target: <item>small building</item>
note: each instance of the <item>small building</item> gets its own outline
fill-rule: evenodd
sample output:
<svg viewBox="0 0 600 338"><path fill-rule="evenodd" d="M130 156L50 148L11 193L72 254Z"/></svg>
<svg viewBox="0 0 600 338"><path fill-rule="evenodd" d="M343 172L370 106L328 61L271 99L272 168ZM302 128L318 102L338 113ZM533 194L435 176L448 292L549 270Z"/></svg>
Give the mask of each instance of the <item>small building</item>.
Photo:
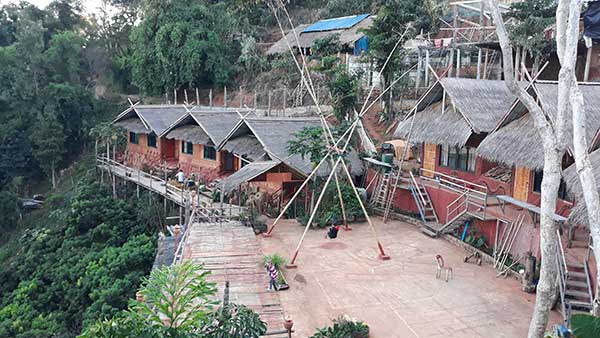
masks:
<svg viewBox="0 0 600 338"><path fill-rule="evenodd" d="M175 144L175 156L177 167L183 170L188 175L195 174L200 181L207 183L217 178L231 174L239 168L239 160L232 153L225 150L217 150L226 137L241 121L241 114L249 113L248 109L238 109L215 107L191 107L187 113L172 124L164 133L164 139Z"/></svg>
<svg viewBox="0 0 600 338"><path fill-rule="evenodd" d="M298 185L311 173L313 166L308 157L303 158L299 155L288 153L288 142L294 139L296 134L307 128L315 127L321 128L321 120L317 118L292 118L246 117L234 128L222 143L218 150L224 150L229 152L239 159L236 173L223 182L227 191L237 188L243 181L247 182L252 181L254 186L267 192L285 191L284 195L287 196L294 191L294 187ZM362 164L356 151L352 150L346 155L352 175L361 175L363 171ZM325 175L329 174L330 165L323 165L317 175Z"/></svg>
<svg viewBox="0 0 600 338"><path fill-rule="evenodd" d="M187 111L185 105L141 105L137 104L130 107L117 116L117 118L112 123L127 130L127 146L124 158L125 164L140 169L147 168L156 168L171 164L177 161L177 153L174 141L161 137L168 128L179 119L186 115Z"/></svg>
<svg viewBox="0 0 600 338"><path fill-rule="evenodd" d="M347 53L357 56L368 49L369 44L367 35L362 30L372 27L373 21L373 17L368 14L356 15L336 18L324 19L312 24L302 24L289 31L284 37L270 47L267 52L267 55L272 55L284 53L288 53L288 44L296 51L305 55L311 55L314 44L317 40L324 39L329 37L336 36L344 48Z"/></svg>

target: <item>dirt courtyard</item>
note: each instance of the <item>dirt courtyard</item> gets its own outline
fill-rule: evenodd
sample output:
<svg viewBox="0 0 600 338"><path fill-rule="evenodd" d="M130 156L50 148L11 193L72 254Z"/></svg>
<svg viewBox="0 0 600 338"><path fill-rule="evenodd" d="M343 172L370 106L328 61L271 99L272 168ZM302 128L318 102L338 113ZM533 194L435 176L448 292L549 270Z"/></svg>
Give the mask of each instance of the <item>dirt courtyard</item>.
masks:
<svg viewBox="0 0 600 338"><path fill-rule="evenodd" d="M535 296L521 292L519 281L511 278L496 278L496 273L490 265L479 266L463 262L466 251L441 239L432 239L419 232L415 226L395 220L384 225L379 217L374 217L382 243L391 260L383 261L378 259L373 235L367 224L355 224L352 231L341 231L336 240L324 239L325 230L310 230L307 235L297 260L298 268L287 270L285 275L290 284L290 290L278 292L284 312L294 320L295 337L308 337L314 333L316 328L326 325L334 318L345 314L366 322L371 328L371 338L419 338L432 337L488 338L505 337L518 338L526 336ZM294 220L280 222L271 238L259 238L264 254L280 253L289 261L303 230ZM454 271L454 278L447 283L435 278L436 269L434 260L435 254L441 254L446 262ZM552 312L552 322L560 322L559 313Z"/></svg>

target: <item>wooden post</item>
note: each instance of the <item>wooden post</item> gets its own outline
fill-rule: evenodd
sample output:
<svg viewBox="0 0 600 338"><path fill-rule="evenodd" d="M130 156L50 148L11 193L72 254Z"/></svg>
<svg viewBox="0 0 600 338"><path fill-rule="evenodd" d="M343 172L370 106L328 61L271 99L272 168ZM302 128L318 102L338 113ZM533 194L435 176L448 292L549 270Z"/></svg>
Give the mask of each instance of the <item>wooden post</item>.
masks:
<svg viewBox="0 0 600 338"><path fill-rule="evenodd" d="M197 87L195 88L196 100L196 105L200 105L200 100L199 91Z"/></svg>
<svg viewBox="0 0 600 338"><path fill-rule="evenodd" d="M184 99L185 99L184 103L187 104L188 104L189 100L188 101L187 89L184 89Z"/></svg>
<svg viewBox="0 0 600 338"><path fill-rule="evenodd" d="M456 51L457 51L456 62L456 75L455 77L459 78L460 76L461 58L461 53L460 48L457 48Z"/></svg>
<svg viewBox="0 0 600 338"><path fill-rule="evenodd" d="M447 77L452 77L452 73L454 65L454 56L455 50L453 47L450 51L450 53L448 65L448 70Z"/></svg>
<svg viewBox="0 0 600 338"><path fill-rule="evenodd" d="M481 66L482 56L482 52L481 48L478 48L477 68L477 72L476 79L481 79Z"/></svg>
<svg viewBox="0 0 600 338"><path fill-rule="evenodd" d="M272 93L270 90L268 93L268 103L267 116L270 116L271 114L272 95Z"/></svg>
<svg viewBox="0 0 600 338"><path fill-rule="evenodd" d="M169 97L168 99L168 94L169 93L165 92L165 104L170 104Z"/></svg>
<svg viewBox="0 0 600 338"><path fill-rule="evenodd" d="M484 58L483 77L484 80L487 79L487 73L488 57L489 51L486 47L485 57Z"/></svg>
<svg viewBox="0 0 600 338"><path fill-rule="evenodd" d="M212 107L213 101L212 103L213 99L213 92L211 87L209 90L209 106Z"/></svg>
<svg viewBox="0 0 600 338"><path fill-rule="evenodd" d="M589 80L589 75L590 67L592 56L592 51L593 47L591 45L587 50L585 66L584 71L584 76L583 81L586 82Z"/></svg>
<svg viewBox="0 0 600 338"><path fill-rule="evenodd" d="M177 91L178 90L174 89L174 104L177 105Z"/></svg>
<svg viewBox="0 0 600 338"><path fill-rule="evenodd" d="M430 58L430 54L428 49L426 49L425 52L426 53L425 58L425 86L428 87L429 87L429 70Z"/></svg>
<svg viewBox="0 0 600 338"><path fill-rule="evenodd" d="M164 179L165 189L165 193L163 197L163 206L164 214L166 217L167 211L167 171L165 166L164 169Z"/></svg>
<svg viewBox="0 0 600 338"><path fill-rule="evenodd" d="M227 107L227 88L225 85L224 90L224 101L223 106L226 107Z"/></svg>
<svg viewBox="0 0 600 338"><path fill-rule="evenodd" d="M256 110L257 107L257 94L255 90L254 93L253 105Z"/></svg>
<svg viewBox="0 0 600 338"><path fill-rule="evenodd" d="M284 87L283 92L283 113L285 114L286 109L287 97L287 87Z"/></svg>
<svg viewBox="0 0 600 338"><path fill-rule="evenodd" d="M136 195L139 200L140 197L140 171L141 170L137 169L137 178L136 191Z"/></svg>
<svg viewBox="0 0 600 338"><path fill-rule="evenodd" d="M415 89L418 89L420 85L421 74L422 68L422 55L421 50L422 49L418 48L418 57L416 74Z"/></svg>
<svg viewBox="0 0 600 338"><path fill-rule="evenodd" d="M243 107L244 99L242 92L242 86L240 86L239 89L239 98L240 96L239 103L239 108L242 108Z"/></svg>

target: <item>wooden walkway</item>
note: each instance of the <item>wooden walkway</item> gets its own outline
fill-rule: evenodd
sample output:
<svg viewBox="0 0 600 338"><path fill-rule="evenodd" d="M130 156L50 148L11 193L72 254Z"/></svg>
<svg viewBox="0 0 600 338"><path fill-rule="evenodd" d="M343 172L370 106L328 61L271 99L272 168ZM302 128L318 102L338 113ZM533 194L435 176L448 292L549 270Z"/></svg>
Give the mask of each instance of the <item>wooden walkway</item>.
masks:
<svg viewBox="0 0 600 338"><path fill-rule="evenodd" d="M208 277L209 281L217 283L218 291L217 299L222 301L226 281L229 281L229 298L232 303L243 304L256 311L267 325L269 331L282 330L283 312L278 293L267 290L268 282L268 276L262 264L262 250L251 227L242 226L240 222L222 222L220 223L194 223L190 229L184 244L183 255L183 260L191 260L204 266L212 274Z"/></svg>
<svg viewBox="0 0 600 338"><path fill-rule="evenodd" d="M162 196L182 207L185 207L186 200L190 198L190 192L181 189L167 182L159 177L135 168L129 167L119 162L101 157L98 158L98 167L114 175L123 179L134 183L146 189ZM226 203L214 202L208 194L200 193L194 197L192 207L199 207L198 215L203 216L214 215L216 210L220 216L227 218L237 218L245 208L235 205Z"/></svg>

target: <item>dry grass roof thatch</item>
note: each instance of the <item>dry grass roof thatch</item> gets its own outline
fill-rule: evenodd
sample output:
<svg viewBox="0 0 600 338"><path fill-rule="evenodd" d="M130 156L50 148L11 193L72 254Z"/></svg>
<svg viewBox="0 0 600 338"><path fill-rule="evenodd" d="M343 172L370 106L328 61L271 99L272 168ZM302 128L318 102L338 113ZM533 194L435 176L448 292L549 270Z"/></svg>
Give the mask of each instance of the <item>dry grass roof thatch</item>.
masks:
<svg viewBox="0 0 600 338"><path fill-rule="evenodd" d="M523 116L519 117L516 113L524 109L518 103L507 116L507 123L502 125L498 130L486 137L478 148L478 154L491 161L536 169L543 169L543 144L531 115L525 111ZM586 117L586 130L588 142L591 142L594 136L600 127L600 84L580 84L584 98ZM557 96L558 88L556 83L552 82L535 83L536 90L531 93L539 93L542 109L555 121L557 112ZM571 150L573 141L572 124L567 122L566 136L567 146Z"/></svg>
<svg viewBox="0 0 600 338"><path fill-rule="evenodd" d="M214 144L217 145L221 144L229 133L237 124L240 120L240 116L236 111L228 112L221 111L219 112L192 112L191 114L197 122L205 131L209 136Z"/></svg>
<svg viewBox="0 0 600 338"><path fill-rule="evenodd" d="M465 145L472 133L472 129L462 116L451 107L446 107L445 111L442 115L442 106L441 102L437 102L403 121L399 124L393 136L406 140L410 139L410 143L418 143L422 142L436 144L441 144L461 147ZM411 133L411 123L413 124Z"/></svg>
<svg viewBox="0 0 600 338"><path fill-rule="evenodd" d="M262 159L265 154L262 144L252 135L243 135L238 137L232 138L228 140L223 144L222 148L232 153L236 154L252 161L256 161Z"/></svg>
<svg viewBox="0 0 600 338"><path fill-rule="evenodd" d="M134 109L138 115L142 117L148 124L154 133L158 135L162 134L174 123L187 114L186 106L180 105L138 105L134 107Z"/></svg>
<svg viewBox="0 0 600 338"><path fill-rule="evenodd" d="M221 182L224 193L228 193L238 188L241 184L249 181L272 169L281 163L280 161L262 161L260 162L254 162L247 165L242 168L236 172L226 178Z"/></svg>
<svg viewBox="0 0 600 338"><path fill-rule="evenodd" d="M210 138L204 131L200 126L192 124L185 124L187 125L178 126L169 132L164 136L168 139L182 140L196 144L207 144L210 142Z"/></svg>
<svg viewBox="0 0 600 338"><path fill-rule="evenodd" d="M145 127L141 120L137 117L130 117L118 121L114 123L114 124L123 128L131 132L138 133L142 133L149 134L151 131Z"/></svg>

